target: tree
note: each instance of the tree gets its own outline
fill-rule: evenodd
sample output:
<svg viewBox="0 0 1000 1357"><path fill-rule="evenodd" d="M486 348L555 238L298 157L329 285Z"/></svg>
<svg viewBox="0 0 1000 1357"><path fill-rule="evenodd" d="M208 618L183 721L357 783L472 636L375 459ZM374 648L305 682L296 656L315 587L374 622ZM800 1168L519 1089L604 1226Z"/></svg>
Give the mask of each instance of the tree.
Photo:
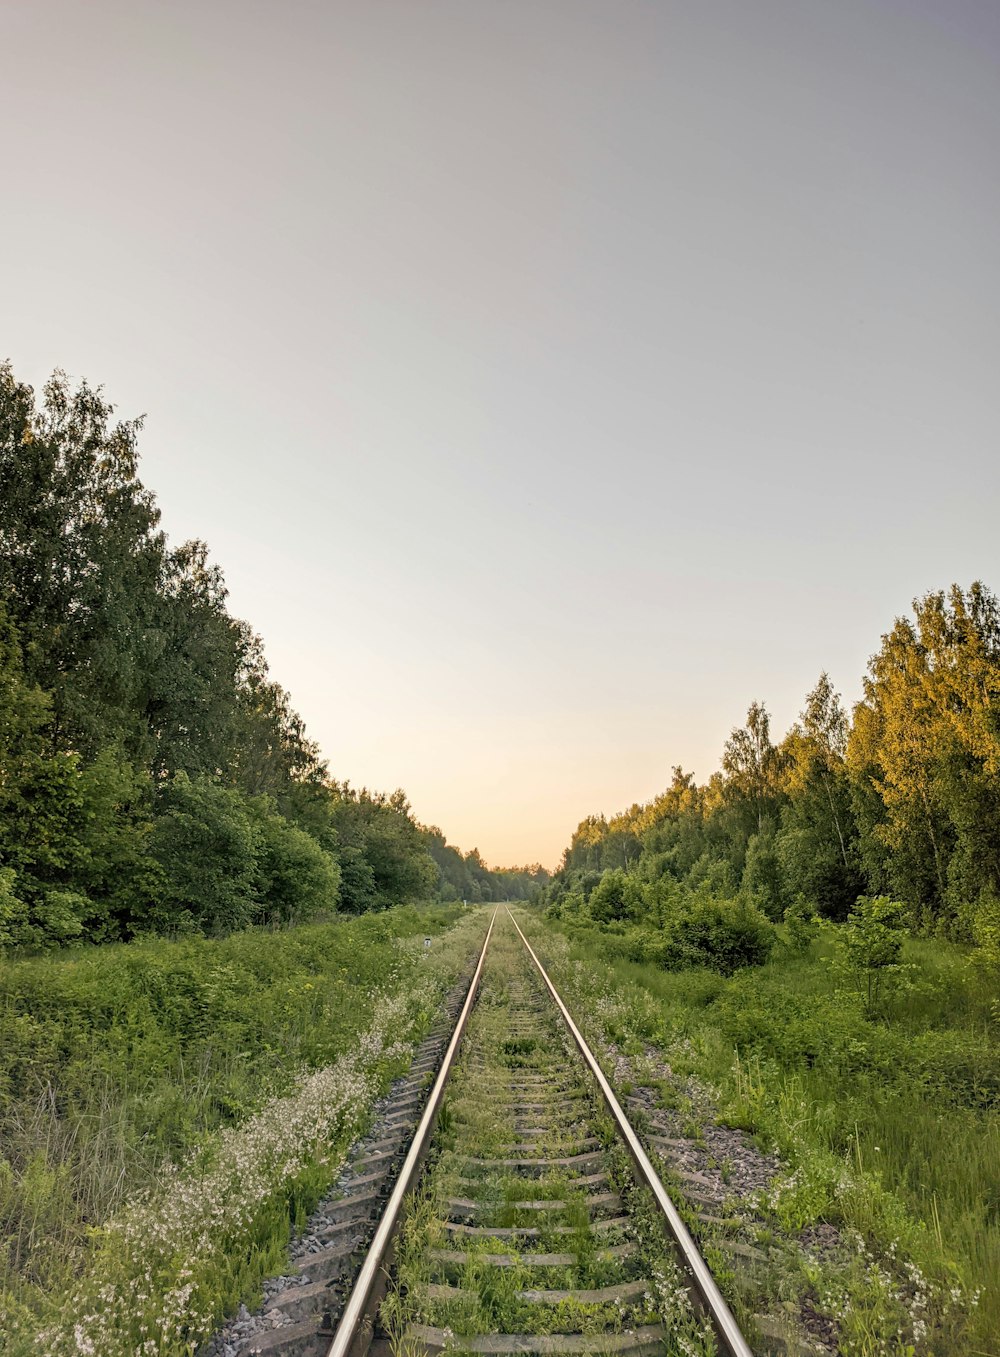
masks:
<svg viewBox="0 0 1000 1357"><path fill-rule="evenodd" d="M770 717L763 702L753 701L749 707L745 726L733 729L724 747L722 765L726 778L726 795L729 802L746 811L748 832L761 832L768 817L775 818L781 796L780 779L782 764L781 754L770 740Z"/></svg>
<svg viewBox="0 0 1000 1357"><path fill-rule="evenodd" d="M752 835L748 841L741 884L744 891L751 895L768 918L774 921L780 921L784 914L788 899L781 859L773 824L768 821L759 832Z"/></svg>
<svg viewBox="0 0 1000 1357"><path fill-rule="evenodd" d="M157 661L151 671L145 697L145 715L153 738L152 769L157 778L184 772L190 777L230 775L236 761L241 732L241 685L256 640L245 625L235 622L226 611L227 591L221 569L210 561L206 544L194 541L185 543L166 558L157 621Z"/></svg>
<svg viewBox="0 0 1000 1357"><path fill-rule="evenodd" d="M793 896L802 892L827 918L844 919L865 885L858 855L857 830L851 798L851 783L845 760L849 726L845 711L826 673L822 673L814 689L809 693L798 723L790 731L782 745L785 788L788 794L776 846L787 890Z"/></svg>
<svg viewBox="0 0 1000 1357"><path fill-rule="evenodd" d="M412 816L404 793L400 789L389 796L370 793L366 788L357 793L346 784L330 783L331 811L339 845L337 852L342 874L341 887L342 908L350 912L360 912L431 895L439 879L438 869Z"/></svg>
<svg viewBox="0 0 1000 1357"><path fill-rule="evenodd" d="M883 1001L900 980L905 908L901 902L894 901L885 896L871 898L862 896L858 900L841 937L844 949L842 965L860 992L866 1014L872 1018L880 1012Z"/></svg>
<svg viewBox="0 0 1000 1357"><path fill-rule="evenodd" d="M20 930L13 939L22 946L46 947L81 935L86 920L96 912L93 904L75 885L86 860L86 816L79 756L61 753L27 758L21 764L16 784L4 786L2 813L4 836L3 863L16 874L9 884L25 906Z"/></svg>
<svg viewBox="0 0 1000 1357"><path fill-rule="evenodd" d="M854 807L862 833L862 851L869 875L877 888L891 890L917 914L948 919L958 916L960 904L987 889L1000 889L1000 840L995 829L1000 820L1000 613L995 596L978 582L967 593L957 586L914 601L915 619L899 618L869 665L862 702L857 705L846 758L854 781Z"/></svg>
<svg viewBox="0 0 1000 1357"><path fill-rule="evenodd" d="M589 893L588 908L591 916L595 921L603 923L639 918L643 911L645 900L641 884L622 869L610 869L604 873L596 887Z"/></svg>
<svg viewBox="0 0 1000 1357"><path fill-rule="evenodd" d="M137 438L142 420L113 423L114 407L84 381L74 391L64 373L56 372L44 388L42 404L36 406L33 389L16 381L8 364L0 365L0 590L21 633L28 678L51 695L50 737L53 750L92 756L104 743L117 741L134 756L145 750L147 736L138 699L153 661L150 639L164 550L155 503L137 477Z"/></svg>
<svg viewBox="0 0 1000 1357"><path fill-rule="evenodd" d="M0 926L5 941L37 946L79 935L97 941L151 928L231 929L256 920L286 921L335 906L339 890L348 909L380 907L433 892L439 874L403 794L356 796L333 784L286 691L270 677L260 637L228 612L226 581L201 541L167 549L154 499L137 476L140 419L120 421L100 389L56 371L39 396L3 363L0 372ZM490 898L498 882L477 858L460 866L469 888Z"/></svg>
<svg viewBox="0 0 1000 1357"><path fill-rule="evenodd" d="M47 694L25 676L21 640L17 628L0 597L0 792L16 783L23 760L41 755L46 745L44 731L50 716L51 702Z"/></svg>
<svg viewBox="0 0 1000 1357"><path fill-rule="evenodd" d="M154 926L223 931L249 926L257 918L257 855L260 844L260 830L240 794L202 775L192 779L183 770L175 775L161 793L162 808L154 823L150 847L163 875L159 903L150 921Z"/></svg>
<svg viewBox="0 0 1000 1357"><path fill-rule="evenodd" d="M607 822L604 816L589 816L579 824L564 855L563 867L566 871L593 869L602 867L602 844L607 832Z"/></svg>
<svg viewBox="0 0 1000 1357"><path fill-rule="evenodd" d="M146 770L129 763L120 750L110 746L99 753L92 763L80 770L81 823L79 832L80 856L72 874L72 881L90 901L92 910L86 925L87 938L96 942L130 937L147 920L151 902L158 899L161 883L159 868L149 848L153 825L154 787Z"/></svg>
<svg viewBox="0 0 1000 1357"><path fill-rule="evenodd" d="M314 838L276 812L273 801L263 796L252 803L251 810L257 833L254 893L259 905L258 918L276 925L299 922L336 909L339 897L341 870L335 858L318 844Z"/></svg>

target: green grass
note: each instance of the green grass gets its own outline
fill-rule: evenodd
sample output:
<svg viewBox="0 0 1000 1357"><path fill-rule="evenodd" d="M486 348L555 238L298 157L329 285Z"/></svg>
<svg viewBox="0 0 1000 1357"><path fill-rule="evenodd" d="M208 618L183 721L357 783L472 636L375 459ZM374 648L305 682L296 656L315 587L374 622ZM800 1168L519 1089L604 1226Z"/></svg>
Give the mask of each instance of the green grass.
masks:
<svg viewBox="0 0 1000 1357"><path fill-rule="evenodd" d="M777 1148L795 1172L771 1205L777 1228L792 1232L824 1219L859 1237L853 1277L847 1277L843 1296L830 1298L831 1310L851 1302L844 1320L845 1352L896 1353L895 1325L916 1317L917 1352L1000 1354L1000 1036L995 1017L995 993L959 947L941 942L908 941L909 981L879 1020L870 1020L831 963L837 946L833 935L823 936L803 955L783 946L768 964L726 978L704 969L668 972L622 959L615 939L592 930L567 945L551 926L529 915L527 925L573 997L581 1025L637 1056L649 1045L663 1053L676 1079L667 1097L683 1104L677 1088L688 1075L713 1090L722 1119L754 1133L766 1149ZM926 1314L914 1302L924 1288L931 1295ZM981 1290L977 1306L967 1304Z"/></svg>
<svg viewBox="0 0 1000 1357"><path fill-rule="evenodd" d="M165 1162L181 1166L198 1153L210 1164L217 1140L298 1087L309 1072L332 1066L368 1027L381 996L398 993L425 962L422 938L438 937L462 915L461 907L411 907L277 932L251 931L221 939L149 940L0 963L0 1316L52 1311L88 1265L102 1226L161 1180ZM213 1304L230 1309L280 1257L290 1228L323 1189L332 1169L319 1163L289 1187L289 1197L268 1204L256 1226L258 1258L242 1277L225 1277ZM457 950L442 956L437 991L450 981L482 928L470 917ZM413 1036L432 1019L429 1011L408 1014ZM432 945L433 960L448 943Z"/></svg>

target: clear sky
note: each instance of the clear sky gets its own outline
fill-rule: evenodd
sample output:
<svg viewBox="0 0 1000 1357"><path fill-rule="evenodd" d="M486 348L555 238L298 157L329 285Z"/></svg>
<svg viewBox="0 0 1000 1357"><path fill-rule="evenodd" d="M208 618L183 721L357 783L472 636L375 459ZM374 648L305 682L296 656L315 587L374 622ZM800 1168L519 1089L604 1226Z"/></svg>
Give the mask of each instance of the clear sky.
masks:
<svg viewBox="0 0 1000 1357"><path fill-rule="evenodd" d="M655 795L677 761L705 780L752 698L765 698L782 732L823 667L851 701L880 635L917 593L979 578L1000 589L1000 5L992 0L202 0L5 0L0 9L0 110L2 114L0 349L21 379L39 383L55 365L103 385L123 415L147 412L142 476L158 495L170 538L204 537L229 578L232 609L262 632L274 676L289 689L339 779L409 793L418 817L493 862L555 861L581 817Z"/></svg>

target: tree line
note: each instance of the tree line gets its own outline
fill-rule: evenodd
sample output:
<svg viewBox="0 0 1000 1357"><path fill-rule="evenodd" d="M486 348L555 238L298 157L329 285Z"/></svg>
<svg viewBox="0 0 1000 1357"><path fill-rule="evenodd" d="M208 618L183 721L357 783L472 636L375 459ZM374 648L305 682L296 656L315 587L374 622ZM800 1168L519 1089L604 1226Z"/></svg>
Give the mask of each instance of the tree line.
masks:
<svg viewBox="0 0 1000 1357"><path fill-rule="evenodd" d="M675 915L677 899L737 900L773 921L807 918L812 911L833 921L868 917L872 900L891 899L912 931L977 941L1000 952L1000 608L995 594L978 582L926 594L913 602L913 615L898 618L869 662L861 699L849 715L825 672L806 697L799 719L777 740L764 702L752 701L744 724L732 730L722 752L721 767L703 786L678 766L666 791L613 817L590 816L579 825L546 894L552 912L606 924Z"/></svg>
<svg viewBox="0 0 1000 1357"><path fill-rule="evenodd" d="M547 878L539 867L490 872L476 851L463 855L435 828L418 825L403 792L376 794L333 779L284 689L270 676L260 637L228 611L225 579L202 542L168 543L154 496L138 478L140 419L118 421L102 390L55 372L40 396L0 364L0 946L31 947L126 938L145 932L224 931L255 924L288 923L334 909L361 912L419 898L485 900L524 896Z"/></svg>

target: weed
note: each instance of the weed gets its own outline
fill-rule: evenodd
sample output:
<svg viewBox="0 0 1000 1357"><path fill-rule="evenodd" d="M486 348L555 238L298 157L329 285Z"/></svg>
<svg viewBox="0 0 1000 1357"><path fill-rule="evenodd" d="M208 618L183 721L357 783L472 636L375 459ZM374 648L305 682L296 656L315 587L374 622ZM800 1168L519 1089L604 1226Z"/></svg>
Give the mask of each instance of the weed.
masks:
<svg viewBox="0 0 1000 1357"><path fill-rule="evenodd" d="M0 1216L12 1224L9 1246L0 1254L0 1320L9 1353L100 1351L103 1357L137 1353L153 1342L159 1357L185 1354L242 1300L252 1301L263 1277L281 1269L291 1227L304 1219L335 1176L346 1146L362 1127L374 1097L400 1069L482 930L482 918L464 921L432 958L409 940L447 925L454 913L408 909L364 919L263 934L136 944L0 964L0 1038L7 1037L0 1087L0 1123L8 1159L0 1175Z"/></svg>
<svg viewBox="0 0 1000 1357"><path fill-rule="evenodd" d="M830 959L835 947L824 929L802 950L783 949L755 972L725 978L696 969L670 972L625 960L595 932L588 933L585 952L525 912L524 925L585 1033L598 1049L638 1037L668 1062L675 1076L674 1107L683 1110L685 1079L713 1090L720 1121L748 1130L790 1166L759 1204L771 1219L757 1240L770 1244L818 1222L829 1222L863 1245L865 1253L817 1258L818 1278L799 1280L841 1325L851 1354L943 1353L949 1357L993 1351L1000 1326L1000 1120L1000 1045L990 1007L995 997L955 944L901 939L900 973L907 983L868 994L867 973L862 995L839 990ZM683 1134L697 1138L700 1114L693 1108L683 1122Z"/></svg>

